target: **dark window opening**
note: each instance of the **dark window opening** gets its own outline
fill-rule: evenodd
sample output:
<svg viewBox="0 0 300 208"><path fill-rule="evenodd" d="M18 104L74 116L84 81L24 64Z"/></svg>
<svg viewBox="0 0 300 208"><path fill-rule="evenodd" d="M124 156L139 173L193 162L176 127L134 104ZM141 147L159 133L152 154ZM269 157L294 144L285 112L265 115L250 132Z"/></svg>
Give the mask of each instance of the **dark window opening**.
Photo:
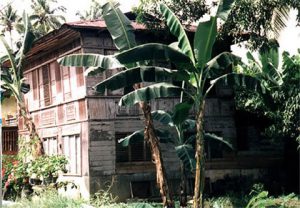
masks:
<svg viewBox="0 0 300 208"><path fill-rule="evenodd" d="M130 144L126 147L123 146L117 141L125 137L130 134L122 133L120 134L116 134L116 162L134 162L151 161L151 153L149 145L144 141L135 141L134 143Z"/></svg>

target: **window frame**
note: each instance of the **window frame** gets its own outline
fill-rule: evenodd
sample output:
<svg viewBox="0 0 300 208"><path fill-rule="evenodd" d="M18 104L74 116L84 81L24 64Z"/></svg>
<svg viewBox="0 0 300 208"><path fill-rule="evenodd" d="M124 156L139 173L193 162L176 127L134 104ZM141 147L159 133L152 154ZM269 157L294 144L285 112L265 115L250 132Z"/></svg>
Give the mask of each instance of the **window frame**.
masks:
<svg viewBox="0 0 300 208"><path fill-rule="evenodd" d="M68 170L68 172L63 174L66 176L82 176L82 146L81 135L79 134L73 134L71 135L62 135L62 154L66 157L69 162L66 167L66 169ZM70 166L72 165L70 161L72 161L72 159L69 159L69 155L71 155L72 148L70 148L71 146L70 141L69 141L67 146L65 142L66 138L70 139L70 137L75 137L75 142L78 137L78 140L79 144L78 148L76 145L78 144L77 141L75 145L75 153L76 157L75 161L76 163L76 167L75 165L76 172L69 172L69 170L72 168ZM66 155L66 148L68 146L69 153L70 154ZM81 161L78 161L78 157L79 159Z"/></svg>
<svg viewBox="0 0 300 208"><path fill-rule="evenodd" d="M116 163L120 164L133 163L139 163L152 162L151 151L149 144L148 145L146 141L141 141L143 142L143 146L142 155L143 153L142 159L133 159L133 151L132 145L128 144L130 145L127 147L122 147L120 143L118 143L118 140L125 137L132 133L116 133L115 136L116 154ZM120 151L125 151L127 155L126 158L129 158L124 161L120 161L119 158L119 157L123 158L123 155L119 155L118 157L118 152L122 152ZM125 150L121 150L118 148L121 148Z"/></svg>

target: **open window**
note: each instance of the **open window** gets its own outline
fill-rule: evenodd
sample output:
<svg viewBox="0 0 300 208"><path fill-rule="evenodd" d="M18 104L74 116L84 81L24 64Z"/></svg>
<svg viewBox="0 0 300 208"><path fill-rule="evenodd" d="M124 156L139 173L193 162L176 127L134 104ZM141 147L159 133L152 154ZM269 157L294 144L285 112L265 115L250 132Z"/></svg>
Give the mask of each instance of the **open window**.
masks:
<svg viewBox="0 0 300 208"><path fill-rule="evenodd" d="M126 147L124 147L117 141L120 139L125 137L130 134L128 133L117 133L115 139L116 137L116 161L117 163L128 162L136 162L151 161L151 153L149 145L144 141L137 141L133 143Z"/></svg>

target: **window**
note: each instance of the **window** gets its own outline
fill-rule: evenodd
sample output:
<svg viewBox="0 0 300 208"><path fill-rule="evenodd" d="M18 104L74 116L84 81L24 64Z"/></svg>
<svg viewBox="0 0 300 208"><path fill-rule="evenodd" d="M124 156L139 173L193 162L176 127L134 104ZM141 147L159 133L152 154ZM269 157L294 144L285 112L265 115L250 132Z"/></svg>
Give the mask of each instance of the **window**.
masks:
<svg viewBox="0 0 300 208"><path fill-rule="evenodd" d="M63 152L66 157L68 160L67 168L68 172L67 174L76 175L80 175L81 173L81 143L79 135L67 135L69 136L64 136L62 137L63 143Z"/></svg>
<svg viewBox="0 0 300 208"><path fill-rule="evenodd" d="M49 65L50 64L48 64L43 66L38 70L38 74L39 78L38 80L39 84L39 90L40 106L42 107L47 106L51 104L51 100L50 83Z"/></svg>
<svg viewBox="0 0 300 208"><path fill-rule="evenodd" d="M123 147L119 142L118 144L118 140L127 136L129 134L123 133L119 133L121 134L116 134L116 162L134 162L151 161L151 152L148 144L144 141L137 141L127 147Z"/></svg>
<svg viewBox="0 0 300 208"><path fill-rule="evenodd" d="M71 99L71 93L70 78L70 69L67 67L63 67L62 70L63 85L64 93L64 100L68 100Z"/></svg>
<svg viewBox="0 0 300 208"><path fill-rule="evenodd" d="M26 75L31 84L32 92L32 100L37 102L36 107L45 107L57 103L59 103L64 100L65 101L72 99L72 92L74 95L74 91L76 91L77 87L83 87L85 83L84 80L84 69L81 67L72 67L74 68L66 67L62 67L55 61L44 65L40 67Z"/></svg>
<svg viewBox="0 0 300 208"><path fill-rule="evenodd" d="M229 150L227 146L221 142L213 139L208 139L206 140L205 141L205 150L206 158L208 159L223 158L223 153ZM222 137L222 132L218 131L214 131L216 132L206 132L217 136Z"/></svg>
<svg viewBox="0 0 300 208"><path fill-rule="evenodd" d="M56 137L51 137L47 138L43 138L43 145L44 151L46 155L57 155L57 141Z"/></svg>

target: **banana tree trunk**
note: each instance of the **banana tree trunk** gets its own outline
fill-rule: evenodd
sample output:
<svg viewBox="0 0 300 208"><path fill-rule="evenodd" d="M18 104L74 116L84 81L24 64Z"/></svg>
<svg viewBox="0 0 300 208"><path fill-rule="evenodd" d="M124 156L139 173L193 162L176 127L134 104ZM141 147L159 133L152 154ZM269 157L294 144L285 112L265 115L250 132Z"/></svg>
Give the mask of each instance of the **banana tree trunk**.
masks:
<svg viewBox="0 0 300 208"><path fill-rule="evenodd" d="M40 139L36 130L36 128L31 116L27 108L24 103L25 102L18 102L19 112L19 117L22 117L24 120L24 124L29 133L29 137L33 145L32 146L32 154L33 158L35 158L44 154L42 142Z"/></svg>
<svg viewBox="0 0 300 208"><path fill-rule="evenodd" d="M143 102L139 104L141 105L140 106L143 111L145 120L145 128L144 135L145 139L150 145L153 160L155 164L156 170L156 177L162 199L163 205L164 207L173 208L174 206L173 198L168 186L166 173L163 161L159 144L159 141L155 133L153 122L151 115L151 107L147 103Z"/></svg>
<svg viewBox="0 0 300 208"><path fill-rule="evenodd" d="M204 148L203 125L204 113L204 109L205 103L203 100L200 105L196 120L197 121L196 126L197 133L196 136L196 156L195 154L196 160L196 164L195 183L194 192L193 207L196 208L203 208L204 206L203 194L205 181L205 167Z"/></svg>
<svg viewBox="0 0 300 208"><path fill-rule="evenodd" d="M180 193L180 208L186 208L187 206L187 181L186 170L183 162L181 161L180 160L181 170L181 176Z"/></svg>

